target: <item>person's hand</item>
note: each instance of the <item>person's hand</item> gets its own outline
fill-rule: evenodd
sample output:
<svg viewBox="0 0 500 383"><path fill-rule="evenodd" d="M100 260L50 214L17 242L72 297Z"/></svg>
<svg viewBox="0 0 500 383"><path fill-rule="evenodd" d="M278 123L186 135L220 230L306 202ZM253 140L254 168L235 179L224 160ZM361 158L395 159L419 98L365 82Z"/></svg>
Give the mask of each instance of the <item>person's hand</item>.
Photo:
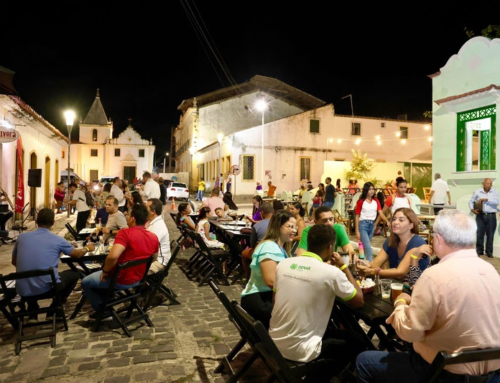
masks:
<svg viewBox="0 0 500 383"><path fill-rule="evenodd" d="M434 253L433 252L432 246L431 246L427 244L423 244L425 245L421 245L418 249L418 254L414 254L418 256L419 260L424 256L422 255L430 256Z"/></svg>
<svg viewBox="0 0 500 383"><path fill-rule="evenodd" d="M479 202L487 202L488 200L488 198L482 198L477 201Z"/></svg>
<svg viewBox="0 0 500 383"><path fill-rule="evenodd" d="M90 252L94 251L95 249L95 244L90 242L91 243L87 243L86 247L88 248Z"/></svg>
<svg viewBox="0 0 500 383"><path fill-rule="evenodd" d="M355 234L358 242L361 240L359 229L358 231L357 229Z"/></svg>
<svg viewBox="0 0 500 383"><path fill-rule="evenodd" d="M478 210L474 209L471 209L471 212L476 215L480 214L479 213Z"/></svg>
<svg viewBox="0 0 500 383"><path fill-rule="evenodd" d="M359 258L357 253L354 250L349 252L350 263L354 264L358 263Z"/></svg>
<svg viewBox="0 0 500 383"><path fill-rule="evenodd" d="M356 263L356 268L358 272L361 277L365 277L368 275L373 275L375 272L373 268L371 268L371 265L363 265L358 263Z"/></svg>
<svg viewBox="0 0 500 383"><path fill-rule="evenodd" d="M100 281L102 282L106 282L108 278L108 273L106 273L102 272L100 276Z"/></svg>
<svg viewBox="0 0 500 383"><path fill-rule="evenodd" d="M335 252L333 252L332 257L331 264L333 264L333 263L339 268L343 266L344 264L343 260L339 253Z"/></svg>

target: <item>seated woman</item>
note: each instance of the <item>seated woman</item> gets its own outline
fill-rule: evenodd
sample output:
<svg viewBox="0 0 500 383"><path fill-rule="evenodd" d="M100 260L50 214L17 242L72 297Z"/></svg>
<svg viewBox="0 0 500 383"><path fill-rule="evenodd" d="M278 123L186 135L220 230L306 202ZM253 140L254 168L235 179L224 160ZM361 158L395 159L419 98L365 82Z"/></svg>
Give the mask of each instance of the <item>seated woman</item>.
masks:
<svg viewBox="0 0 500 383"><path fill-rule="evenodd" d="M395 211L391 221L391 233L389 238L383 243L383 248L375 258L373 262L369 262L365 265L360 264L356 265L360 276L377 275L381 278L391 278L403 281L408 281L410 268L410 260L417 258L422 254L419 264L420 271L423 272L429 265L430 257L432 254L432 247L426 244L424 240L418 235L419 231L418 222L417 218L413 210L408 208L400 208ZM389 269L380 269L387 260L389 263Z"/></svg>
<svg viewBox="0 0 500 383"><path fill-rule="evenodd" d="M263 202L263 200L259 195L255 195L252 199L253 208L252 213L252 217L247 217L247 219L253 223L255 223L261 220L262 220L261 211L261 206Z"/></svg>
<svg viewBox="0 0 500 383"><path fill-rule="evenodd" d="M189 215L190 215L192 211L191 208L190 204L186 203L180 203L178 209L178 213L177 213L175 221L177 225L182 227L183 228L188 228L192 230L196 230L196 227L193 221Z"/></svg>
<svg viewBox="0 0 500 383"><path fill-rule="evenodd" d="M267 329L269 325L273 304L273 288L275 277L277 264L282 260L291 256L291 243L296 233L296 221L291 212L284 210L280 210L272 216L266 233L262 241L258 244L253 253L250 268L250 278L242 293L241 304L244 309L254 318L262 322Z"/></svg>
<svg viewBox="0 0 500 383"><path fill-rule="evenodd" d="M138 191L133 191L129 197L126 196L128 202L127 203L128 208L131 209L132 209L135 204L145 205L144 204L143 199L141 195Z"/></svg>
<svg viewBox="0 0 500 383"><path fill-rule="evenodd" d="M224 204L225 204L224 209L227 213L227 215L233 216L237 215L238 207L234 202L232 198L232 193L230 192L225 192L223 196L223 200Z"/></svg>
<svg viewBox="0 0 500 383"><path fill-rule="evenodd" d="M300 241L302 232L306 225L304 218L305 214L305 210L301 203L299 202L293 202L288 204L288 208L291 213L292 213L296 220L297 231L295 237L294 235L293 241Z"/></svg>
<svg viewBox="0 0 500 383"><path fill-rule="evenodd" d="M199 216L198 221L196 225L196 232L199 233L206 245L210 248L215 248L224 249L225 244L217 240L211 235L210 230L210 224L207 220L212 216L211 207L202 207L199 212Z"/></svg>

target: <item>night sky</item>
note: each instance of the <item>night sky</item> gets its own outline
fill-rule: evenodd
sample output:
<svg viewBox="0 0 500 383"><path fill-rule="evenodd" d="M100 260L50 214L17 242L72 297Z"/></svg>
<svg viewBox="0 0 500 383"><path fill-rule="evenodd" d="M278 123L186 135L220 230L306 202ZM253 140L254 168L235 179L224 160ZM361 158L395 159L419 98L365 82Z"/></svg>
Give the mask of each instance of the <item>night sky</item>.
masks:
<svg viewBox="0 0 500 383"><path fill-rule="evenodd" d="M98 87L105 112L114 121L115 137L126 128L130 116L134 128L146 139L152 138L157 148L156 161L162 160L161 155L170 149L170 130L178 124L180 113L176 108L185 99L248 80L256 74L273 77L334 105L338 114L351 114L350 100L341 98L352 93L354 115L393 118L406 113L410 120L423 120L423 112L431 109L431 80L427 76L440 70L468 39L464 31L466 27L477 34L489 24L499 24L500 2L467 3L460 7L457 2L402 3L392 6L379 2L309 2L255 1L251 2L172 0L164 2L143 3L65 2L60 8L49 2L2 4L2 47L0 51L0 65L15 71L14 85L22 99L54 126L66 133L63 111L72 107L80 118L84 118L94 100Z"/></svg>

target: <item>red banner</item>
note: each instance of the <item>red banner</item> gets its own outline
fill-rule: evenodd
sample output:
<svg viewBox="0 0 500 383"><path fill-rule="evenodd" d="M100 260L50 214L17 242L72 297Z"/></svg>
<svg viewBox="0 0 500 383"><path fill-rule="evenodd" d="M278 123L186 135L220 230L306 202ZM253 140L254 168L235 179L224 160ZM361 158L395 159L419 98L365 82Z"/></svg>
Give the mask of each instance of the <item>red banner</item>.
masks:
<svg viewBox="0 0 500 383"><path fill-rule="evenodd" d="M22 142L20 134L17 143L17 164L18 172L17 176L18 186L16 194L15 209L15 213L22 213L24 206L24 181L22 163Z"/></svg>

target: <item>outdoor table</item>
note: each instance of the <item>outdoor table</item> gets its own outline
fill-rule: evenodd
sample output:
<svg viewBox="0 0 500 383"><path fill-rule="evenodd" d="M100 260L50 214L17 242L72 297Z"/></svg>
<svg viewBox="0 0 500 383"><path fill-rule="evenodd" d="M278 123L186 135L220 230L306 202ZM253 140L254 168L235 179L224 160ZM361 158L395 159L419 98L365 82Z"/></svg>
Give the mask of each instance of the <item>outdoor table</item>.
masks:
<svg viewBox="0 0 500 383"><path fill-rule="evenodd" d="M372 343L372 337L376 334L380 342L378 349L382 350L393 351L402 350L406 346L401 344L402 341L398 338L392 326L385 323L386 319L391 315L394 310L394 305L390 298L384 298L372 293L364 295L364 306L360 308L354 308L336 296L332 316L339 320L345 327L357 333L364 339L365 343L369 350L377 350L376 346ZM359 323L360 319L370 328L367 334Z"/></svg>
<svg viewBox="0 0 500 383"><path fill-rule="evenodd" d="M427 222L427 228L429 231L432 227L432 224L436 217L435 215L426 215L421 214L417 215L417 217L420 221L425 222L423 221Z"/></svg>
<svg viewBox="0 0 500 383"><path fill-rule="evenodd" d="M96 229L94 228L85 228L83 229L77 234L81 235L90 234L94 232L95 232Z"/></svg>
<svg viewBox="0 0 500 383"><path fill-rule="evenodd" d="M222 231L230 237L235 239L239 241L243 240L248 247L250 239L251 234L247 233L242 233L240 230L246 226L245 222L239 221L225 221L209 220L209 223L216 229Z"/></svg>

